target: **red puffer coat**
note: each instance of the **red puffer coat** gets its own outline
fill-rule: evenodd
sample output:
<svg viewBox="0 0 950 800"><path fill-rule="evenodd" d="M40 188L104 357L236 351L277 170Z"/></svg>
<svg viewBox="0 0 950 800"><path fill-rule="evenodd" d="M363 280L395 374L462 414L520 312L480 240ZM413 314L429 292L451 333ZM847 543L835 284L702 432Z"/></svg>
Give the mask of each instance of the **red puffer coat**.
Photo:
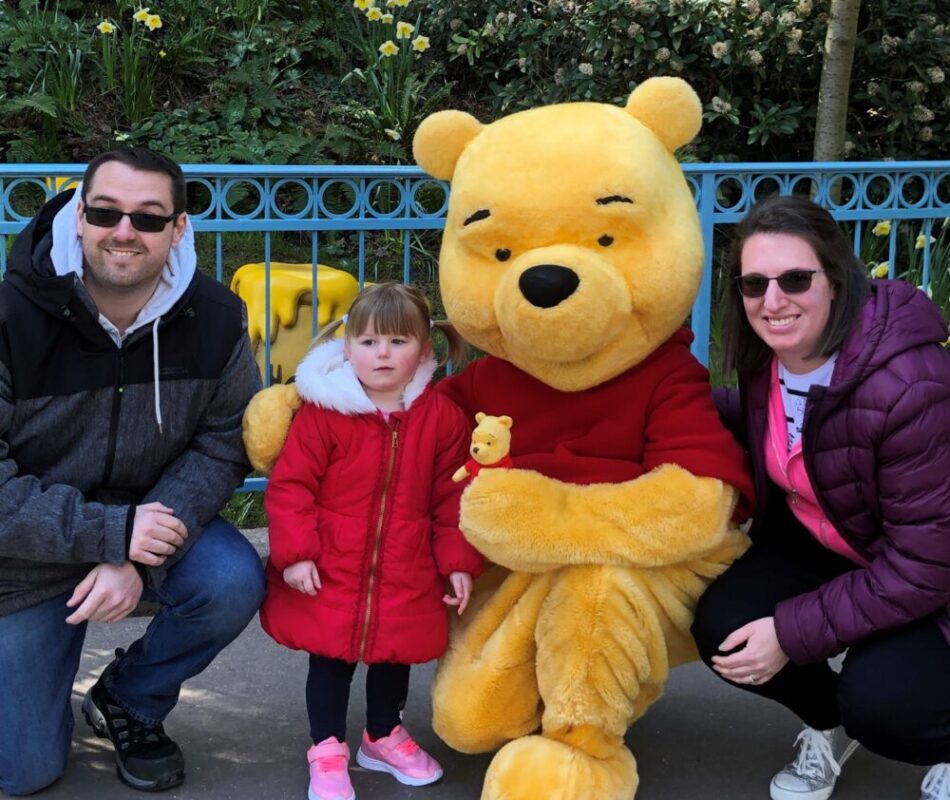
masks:
<svg viewBox="0 0 950 800"><path fill-rule="evenodd" d="M319 346L304 359L297 374L298 390L306 402L295 418L264 495L269 524L270 558L267 567L268 594L261 610L262 627L278 642L288 647L347 661L417 663L440 656L447 645L448 624L445 577L455 570L479 574L483 559L464 539L458 527L459 498L464 485L451 482L452 473L467 460L471 427L460 409L429 385L436 364L422 365L404 393L405 411L391 414L387 422L365 394L338 341ZM286 567L301 560L314 560L323 586L313 597L286 586L281 573Z"/></svg>

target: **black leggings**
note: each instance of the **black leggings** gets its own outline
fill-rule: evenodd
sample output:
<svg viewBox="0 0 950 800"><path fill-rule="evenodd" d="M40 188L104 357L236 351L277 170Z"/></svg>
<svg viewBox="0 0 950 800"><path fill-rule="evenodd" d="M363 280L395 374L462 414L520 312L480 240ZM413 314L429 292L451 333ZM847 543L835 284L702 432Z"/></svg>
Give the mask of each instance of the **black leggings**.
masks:
<svg viewBox="0 0 950 800"><path fill-rule="evenodd" d="M307 705L312 739L315 745L332 735L342 742L346 740L346 722L350 687L356 664L334 659L311 655L306 690ZM408 693L410 664L378 663L369 665L366 680L366 699L367 731L373 740L389 735L394 727L400 723L400 713L405 705Z"/></svg>
<svg viewBox="0 0 950 800"><path fill-rule="evenodd" d="M824 731L843 724L848 735L873 752L899 761L926 766L950 761L950 646L934 620L929 617L890 631L880 632L850 647L839 675L824 662L806 665L788 664L765 685L733 684L739 688L779 702L800 717L808 726ZM708 666L727 634L760 617L772 616L779 601L815 590L836 576L856 568L853 563L822 547L790 514L766 532L767 540L758 539L700 598L692 631L701 657Z"/></svg>

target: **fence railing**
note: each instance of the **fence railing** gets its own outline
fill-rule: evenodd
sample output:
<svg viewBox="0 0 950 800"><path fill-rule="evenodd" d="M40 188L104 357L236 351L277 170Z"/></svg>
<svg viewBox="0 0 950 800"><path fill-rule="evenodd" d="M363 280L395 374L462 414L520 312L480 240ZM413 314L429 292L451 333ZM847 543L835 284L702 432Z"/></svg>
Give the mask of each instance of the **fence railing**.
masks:
<svg viewBox="0 0 950 800"><path fill-rule="evenodd" d="M265 318L271 320L270 265L274 258L275 238L292 234L310 241L303 246L315 272L322 254L340 255L362 284L376 263L369 246L374 236L387 236L389 258L397 246L401 254L403 280L411 280L414 258L426 260L429 270L435 254L423 255L414 244L413 233L443 229L449 188L414 167L185 165L184 169L189 185L189 214L199 239L211 238L215 275L222 281L241 263L264 261L266 276ZM941 237L950 216L950 161L929 162L685 164L683 168L695 198L706 246L706 266L690 322L696 338L692 351L704 364L709 361L714 265L728 234L724 229L741 219L755 200L772 193L806 192L853 229L855 251L860 252L873 226L881 237L875 244L885 254L888 276L912 269L919 286L930 287L937 268L946 271L950 257L950 234ZM6 268L10 238L23 228L42 201L75 182L85 166L73 164L0 165L0 275ZM314 279L311 299L315 326L320 287ZM224 242L239 234L238 258ZM265 360L270 373L270 335L265 340ZM915 251L908 256L904 251L911 240Z"/></svg>

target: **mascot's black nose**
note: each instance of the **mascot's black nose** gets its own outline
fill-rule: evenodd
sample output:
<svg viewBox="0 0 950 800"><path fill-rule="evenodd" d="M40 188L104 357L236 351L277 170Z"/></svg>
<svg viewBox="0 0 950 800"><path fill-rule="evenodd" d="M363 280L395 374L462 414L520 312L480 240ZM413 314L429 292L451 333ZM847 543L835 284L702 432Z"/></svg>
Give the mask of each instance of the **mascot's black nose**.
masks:
<svg viewBox="0 0 950 800"><path fill-rule="evenodd" d="M573 270L562 266L546 264L532 267L528 269L520 276L519 283L520 290L524 296L531 304L541 308L547 308L554 307L572 295L579 284L579 278Z"/></svg>

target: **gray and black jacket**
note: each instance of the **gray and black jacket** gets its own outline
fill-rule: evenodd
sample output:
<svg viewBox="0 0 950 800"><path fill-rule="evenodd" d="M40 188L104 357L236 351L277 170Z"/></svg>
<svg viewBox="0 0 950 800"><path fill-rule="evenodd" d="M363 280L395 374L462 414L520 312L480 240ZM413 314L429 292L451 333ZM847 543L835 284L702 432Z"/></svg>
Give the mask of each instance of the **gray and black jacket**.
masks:
<svg viewBox="0 0 950 800"><path fill-rule="evenodd" d="M167 569L198 537L202 529L223 507L249 469L241 437L242 414L249 399L260 388L260 377L248 341L243 303L225 287L196 272L177 286L154 321L127 334L120 342L104 326L77 273L55 267L52 259L54 216L62 209L57 235L70 215L71 192L53 198L14 242L5 279L0 284L0 616L22 610L73 588L95 563L126 563L135 505L155 501L169 505L190 531L186 546L160 568L147 568L149 585L159 587Z"/></svg>

